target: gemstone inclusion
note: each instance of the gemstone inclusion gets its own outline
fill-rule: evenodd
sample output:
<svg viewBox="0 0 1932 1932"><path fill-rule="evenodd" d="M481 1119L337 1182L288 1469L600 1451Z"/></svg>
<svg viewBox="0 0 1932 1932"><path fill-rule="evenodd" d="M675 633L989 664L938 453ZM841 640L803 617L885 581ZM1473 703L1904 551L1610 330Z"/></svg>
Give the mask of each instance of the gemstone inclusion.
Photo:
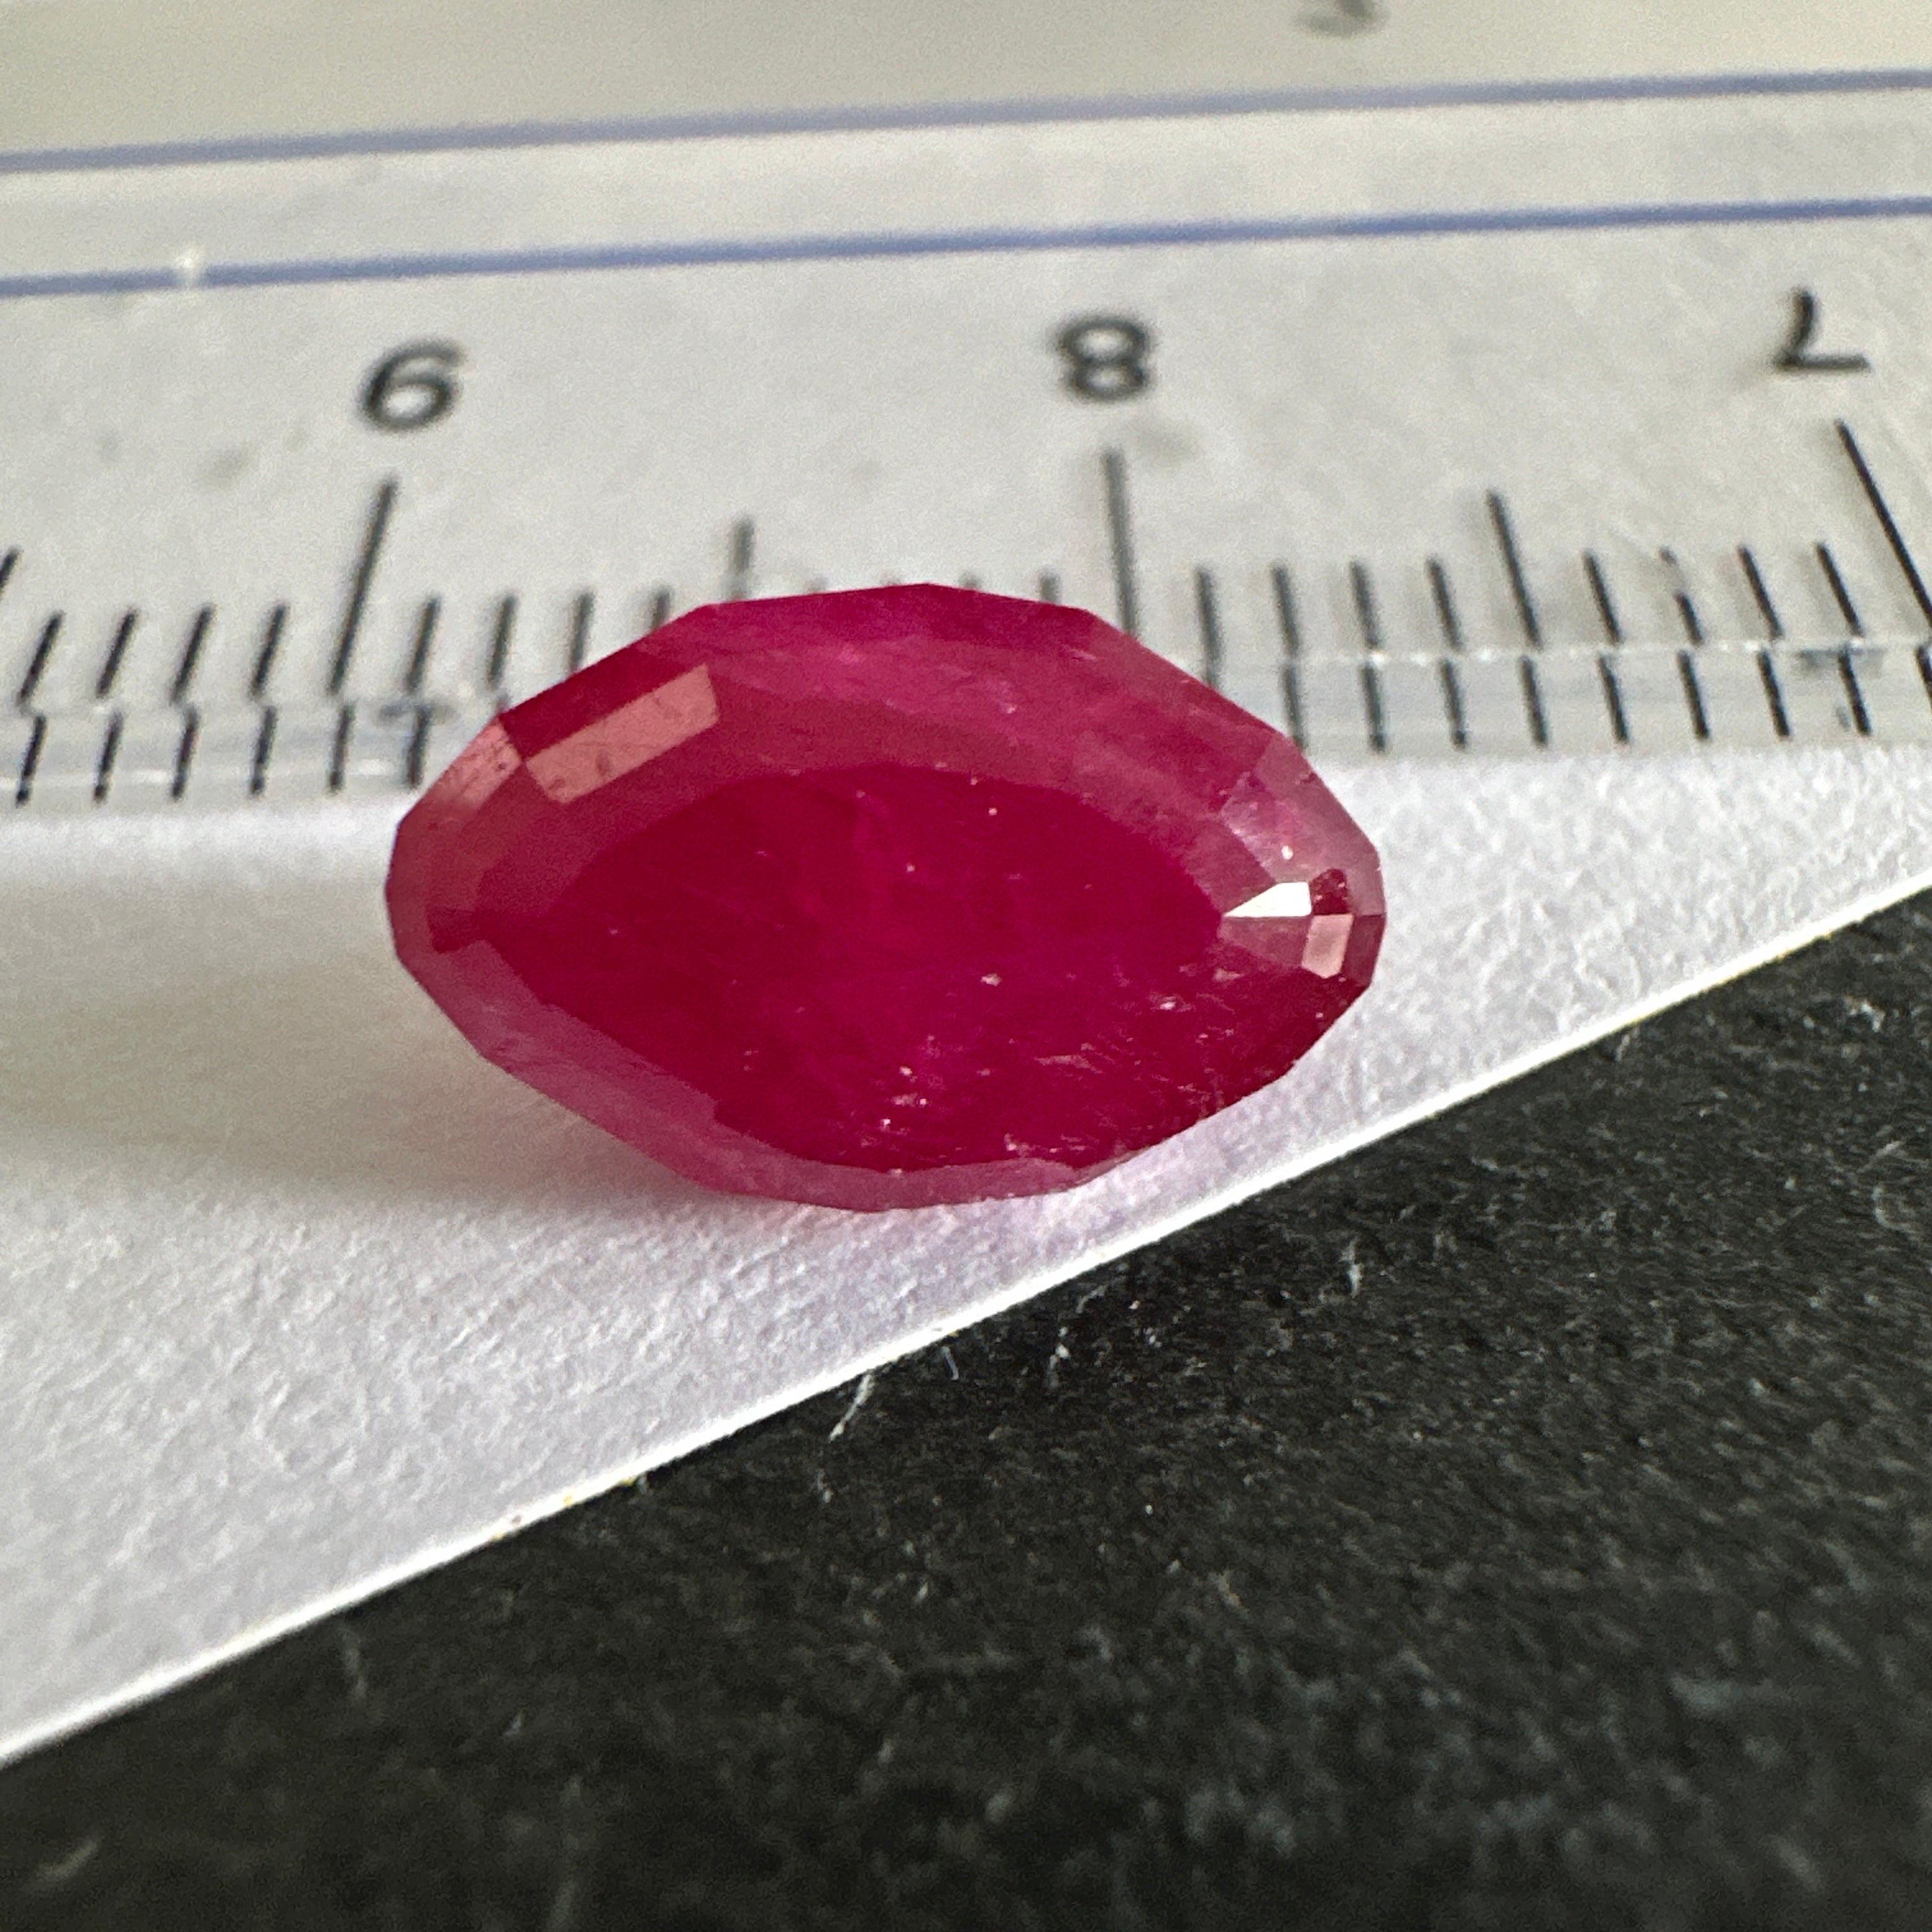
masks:
<svg viewBox="0 0 1932 1932"><path fill-rule="evenodd" d="M1034 1193L1084 1180L1280 1077L1367 985L1384 920L1373 850L1287 740L1096 619L1079 611L934 586L712 606L694 612L500 716L403 820L389 877L388 904L400 959L472 1043L499 1066L682 1173L721 1190L870 1210Z"/></svg>

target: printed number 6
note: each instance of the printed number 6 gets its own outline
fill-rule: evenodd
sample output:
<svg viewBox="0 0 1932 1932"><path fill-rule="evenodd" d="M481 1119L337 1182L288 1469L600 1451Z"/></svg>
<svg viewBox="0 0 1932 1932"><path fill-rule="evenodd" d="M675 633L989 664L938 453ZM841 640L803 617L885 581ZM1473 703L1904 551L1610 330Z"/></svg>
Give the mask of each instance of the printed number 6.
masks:
<svg viewBox="0 0 1932 1932"><path fill-rule="evenodd" d="M448 342L424 341L406 344L382 359L370 374L361 395L361 412L369 422L385 430L401 432L425 428L448 413L459 394L453 373L463 361L462 351Z"/></svg>

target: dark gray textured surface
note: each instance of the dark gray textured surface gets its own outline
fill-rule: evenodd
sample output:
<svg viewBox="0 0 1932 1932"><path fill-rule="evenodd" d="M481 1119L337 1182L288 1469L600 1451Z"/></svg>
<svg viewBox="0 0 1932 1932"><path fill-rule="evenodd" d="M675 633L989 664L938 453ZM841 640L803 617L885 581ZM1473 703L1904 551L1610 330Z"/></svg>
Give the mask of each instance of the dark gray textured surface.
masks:
<svg viewBox="0 0 1932 1932"><path fill-rule="evenodd" d="M829 1397L0 1773L0 1924L8 1928L1921 1928L1932 1919L1932 903L1922 901L1096 1275L879 1377L864 1403Z"/></svg>

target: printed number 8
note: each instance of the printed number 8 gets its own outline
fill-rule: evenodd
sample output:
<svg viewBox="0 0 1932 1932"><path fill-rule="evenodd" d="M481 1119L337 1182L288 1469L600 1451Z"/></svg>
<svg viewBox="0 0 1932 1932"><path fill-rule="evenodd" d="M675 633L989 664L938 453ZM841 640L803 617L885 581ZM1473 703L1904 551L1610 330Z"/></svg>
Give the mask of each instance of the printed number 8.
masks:
<svg viewBox="0 0 1932 1932"><path fill-rule="evenodd" d="M1147 362L1154 344L1151 332L1142 324L1123 316L1096 315L1076 320L1063 328L1055 340L1065 364L1064 382L1070 392L1088 400L1105 401L1121 400L1142 392L1151 386L1152 374Z"/></svg>

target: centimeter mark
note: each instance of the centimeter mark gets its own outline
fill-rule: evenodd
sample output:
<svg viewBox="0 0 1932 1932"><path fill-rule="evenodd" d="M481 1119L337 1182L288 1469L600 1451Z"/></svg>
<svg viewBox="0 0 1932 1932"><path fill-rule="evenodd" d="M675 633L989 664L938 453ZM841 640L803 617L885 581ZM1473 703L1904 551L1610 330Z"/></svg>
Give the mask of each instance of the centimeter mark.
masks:
<svg viewBox="0 0 1932 1932"><path fill-rule="evenodd" d="M1126 459L1120 451L1111 448L1104 453L1102 461L1107 530L1114 588L1118 627L1130 636L1139 637L1141 620L1135 550L1127 489Z"/></svg>
<svg viewBox="0 0 1932 1932"><path fill-rule="evenodd" d="M1835 423L1836 430L1868 501L1928 628L1932 628L1932 598L1887 501L1876 482L1850 428L1841 419Z"/></svg>
<svg viewBox="0 0 1932 1932"><path fill-rule="evenodd" d="M338 635L337 646L326 685L331 698L340 696L347 678L370 586L398 494L398 479L390 476L380 484L373 501Z"/></svg>
<svg viewBox="0 0 1932 1932"><path fill-rule="evenodd" d="M1504 499L1498 491L1490 491L1487 498L1488 508L1510 584L1512 596L1525 636L1532 648L1541 649L1544 640L1538 613L1530 591L1515 537L1513 524Z"/></svg>
<svg viewBox="0 0 1932 1932"><path fill-rule="evenodd" d="M1894 515L1849 425L1841 419L1834 426L1858 482L1909 589L1929 629L1932 629L1932 597ZM1916 652L1917 666L1929 701L1932 701L1932 641L1920 643Z"/></svg>

